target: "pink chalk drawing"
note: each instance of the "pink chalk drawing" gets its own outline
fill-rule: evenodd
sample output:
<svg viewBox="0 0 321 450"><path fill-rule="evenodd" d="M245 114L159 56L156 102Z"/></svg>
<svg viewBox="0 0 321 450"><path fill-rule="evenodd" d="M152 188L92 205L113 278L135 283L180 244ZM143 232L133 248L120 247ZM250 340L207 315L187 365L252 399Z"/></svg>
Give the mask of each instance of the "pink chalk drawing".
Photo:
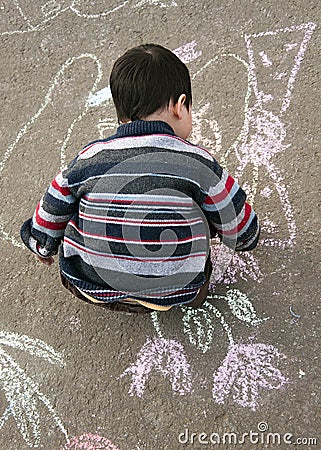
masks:
<svg viewBox="0 0 321 450"><path fill-rule="evenodd" d="M193 75L193 80L206 69L223 59L232 58L242 63L247 72L248 86L245 94L244 121L240 133L232 145L227 149L223 149L223 141L224 135L214 117L209 119L205 117L210 105L209 103L202 105L194 115L195 128L192 135L195 141L212 149L213 154L218 155L222 164L226 166L229 156L237 159L238 166L235 172L235 178L240 180L243 176L248 165L252 170L252 178L247 190L249 203L253 204L257 194L260 173L266 172L274 187L269 194L266 187L260 190L264 196L269 196L273 191L279 199L280 204L287 226L288 237L280 236L280 232L276 224L268 228L270 236L260 240L261 245L277 247L282 249L295 246L296 228L293 211L282 173L273 160L276 155L287 150L291 146L285 142L286 136L286 126L284 122L284 116L290 105L293 90L297 75L316 25L310 22L305 24L245 36L245 41L249 62L245 61L237 55L230 53L223 53L210 60ZM273 52L273 44L278 48L283 48L282 58ZM203 128L209 131L212 136L203 137Z"/></svg>
<svg viewBox="0 0 321 450"><path fill-rule="evenodd" d="M201 308L197 309L182 307L184 332L188 336L190 343L204 354L210 349L214 337L215 327L218 325L222 327L226 335L228 343L227 354L221 366L214 373L214 383L212 391L213 400L219 404L223 404L230 393L234 401L240 405L254 410L258 407L261 391L265 389L274 390L284 387L288 381L287 377L282 374L279 368L273 365L274 360L278 361L285 358L274 346L261 343L236 343L234 339L232 329L219 309L207 301L219 298L226 300L233 315L248 326L255 326L269 318L262 319L258 317L251 301L246 295L235 289L227 292L226 296L210 295ZM148 339L138 355L137 362L124 371L121 377L130 373L133 377L129 393L142 398L147 378L153 368L170 378L173 390L183 394L190 394L192 390L191 370L186 358L183 346L176 341L164 339L159 318L159 314L155 311L151 313L152 319L158 338ZM166 369L163 368L164 358L166 362Z"/></svg>
<svg viewBox="0 0 321 450"><path fill-rule="evenodd" d="M196 50L197 44L196 40L191 42L187 43L176 49L172 51L186 64L196 59L202 55L202 51L198 50Z"/></svg>
<svg viewBox="0 0 321 450"><path fill-rule="evenodd" d="M251 279L259 283L262 281L263 275L259 267L258 261L252 253L238 253L233 251L233 250L223 246L221 244L211 245L211 257L213 268L209 289L214 292L217 285L223 283L228 285L237 283L239 277L247 282L250 278Z"/></svg>
<svg viewBox="0 0 321 450"><path fill-rule="evenodd" d="M271 345L257 343L255 344L234 344L230 345L228 352L222 364L214 374L212 395L215 402L219 404L224 404L226 398L231 395L234 402L244 407L248 407L253 410L257 410L260 389L279 389L285 386L288 381L278 368L273 365L273 360L279 360L286 357Z"/></svg>
<svg viewBox="0 0 321 450"><path fill-rule="evenodd" d="M253 203L256 193L260 169L264 168L272 180L281 203L288 228L288 238L277 238L269 237L261 240L261 245L274 246L282 248L291 247L295 244L296 228L292 208L282 174L273 161L275 155L288 149L291 145L284 143L286 136L286 127L283 121L284 114L289 107L296 77L303 59L306 50L316 25L311 23L250 35L244 35L249 59L249 73L250 87L255 97L255 102L253 106L246 109L245 120L247 125L241 145L234 147L235 153L240 163L236 173L236 177L241 177L248 163L253 166L253 177L252 188L249 196ZM284 53L281 61L264 52L264 46L267 41L277 44L283 44ZM260 73L260 78L257 74L257 64L265 66L264 76ZM276 232L277 227L269 228L270 233ZM278 71L274 72L277 64ZM270 70L266 69L267 65Z"/></svg>
<svg viewBox="0 0 321 450"><path fill-rule="evenodd" d="M111 441L106 438L96 434L88 433L80 436L71 438L67 442L64 446L59 449L62 450L99 450L97 449L106 450L119 450Z"/></svg>
<svg viewBox="0 0 321 450"><path fill-rule="evenodd" d="M154 338L148 339L138 354L137 361L124 371L121 376L132 375L132 382L129 392L130 396L135 394L139 397L142 397L148 377L152 371L160 372L164 377L169 379L173 390L181 395L185 395L191 391L191 377L190 366L188 362L182 345L173 339Z"/></svg>

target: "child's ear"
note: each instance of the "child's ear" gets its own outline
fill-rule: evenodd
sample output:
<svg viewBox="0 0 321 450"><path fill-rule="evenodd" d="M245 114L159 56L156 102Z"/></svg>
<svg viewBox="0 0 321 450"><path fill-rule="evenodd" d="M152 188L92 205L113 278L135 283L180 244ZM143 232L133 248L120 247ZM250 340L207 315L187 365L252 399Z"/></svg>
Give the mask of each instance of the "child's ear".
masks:
<svg viewBox="0 0 321 450"><path fill-rule="evenodd" d="M181 120L183 116L183 110L186 100L186 96L185 94L181 94L178 100L174 106L173 104L173 112L177 119Z"/></svg>

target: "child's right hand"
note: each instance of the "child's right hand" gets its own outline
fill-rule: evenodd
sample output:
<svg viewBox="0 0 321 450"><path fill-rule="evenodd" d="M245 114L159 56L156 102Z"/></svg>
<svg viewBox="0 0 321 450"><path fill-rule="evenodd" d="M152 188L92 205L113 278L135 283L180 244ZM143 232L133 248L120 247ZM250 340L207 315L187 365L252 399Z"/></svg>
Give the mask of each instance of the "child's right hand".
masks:
<svg viewBox="0 0 321 450"><path fill-rule="evenodd" d="M42 263L47 266L49 266L53 264L54 262L54 258L52 256L48 257L42 257L38 255L36 255L36 258Z"/></svg>

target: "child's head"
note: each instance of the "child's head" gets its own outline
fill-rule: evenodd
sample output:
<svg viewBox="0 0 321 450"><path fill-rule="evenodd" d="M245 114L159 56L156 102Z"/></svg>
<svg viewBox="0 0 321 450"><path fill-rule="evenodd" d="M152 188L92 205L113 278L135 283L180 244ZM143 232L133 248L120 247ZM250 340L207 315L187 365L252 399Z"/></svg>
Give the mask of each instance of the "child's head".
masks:
<svg viewBox="0 0 321 450"><path fill-rule="evenodd" d="M110 86L119 122L125 122L147 118L159 111L165 110L171 105L181 109L185 109L184 114L190 114L190 110L192 102L191 84L189 72L185 64L171 51L159 45L153 44L146 44L130 49L116 61L113 67L110 78Z"/></svg>

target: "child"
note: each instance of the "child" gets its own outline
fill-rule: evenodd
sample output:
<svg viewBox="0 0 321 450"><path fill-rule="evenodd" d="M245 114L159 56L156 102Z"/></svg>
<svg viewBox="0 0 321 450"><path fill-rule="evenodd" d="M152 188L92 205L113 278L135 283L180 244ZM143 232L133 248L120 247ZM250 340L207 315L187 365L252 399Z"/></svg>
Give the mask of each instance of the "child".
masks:
<svg viewBox="0 0 321 450"><path fill-rule="evenodd" d="M207 151L186 141L192 129L192 98L190 77L187 67L175 54L160 45L148 44L130 49L114 63L110 78L110 86L120 125L115 135L103 140L93 142L83 149L69 165L57 175L38 204L33 217L24 223L21 229L21 237L26 246L37 255L38 260L47 265L51 265L60 245L59 263L63 285L81 299L113 310L138 313L169 309L176 305L198 306L205 301L211 272L209 245L211 237L218 235L224 244L240 252L254 249L259 239L259 226L257 216L246 201L246 195L234 180Z"/></svg>

